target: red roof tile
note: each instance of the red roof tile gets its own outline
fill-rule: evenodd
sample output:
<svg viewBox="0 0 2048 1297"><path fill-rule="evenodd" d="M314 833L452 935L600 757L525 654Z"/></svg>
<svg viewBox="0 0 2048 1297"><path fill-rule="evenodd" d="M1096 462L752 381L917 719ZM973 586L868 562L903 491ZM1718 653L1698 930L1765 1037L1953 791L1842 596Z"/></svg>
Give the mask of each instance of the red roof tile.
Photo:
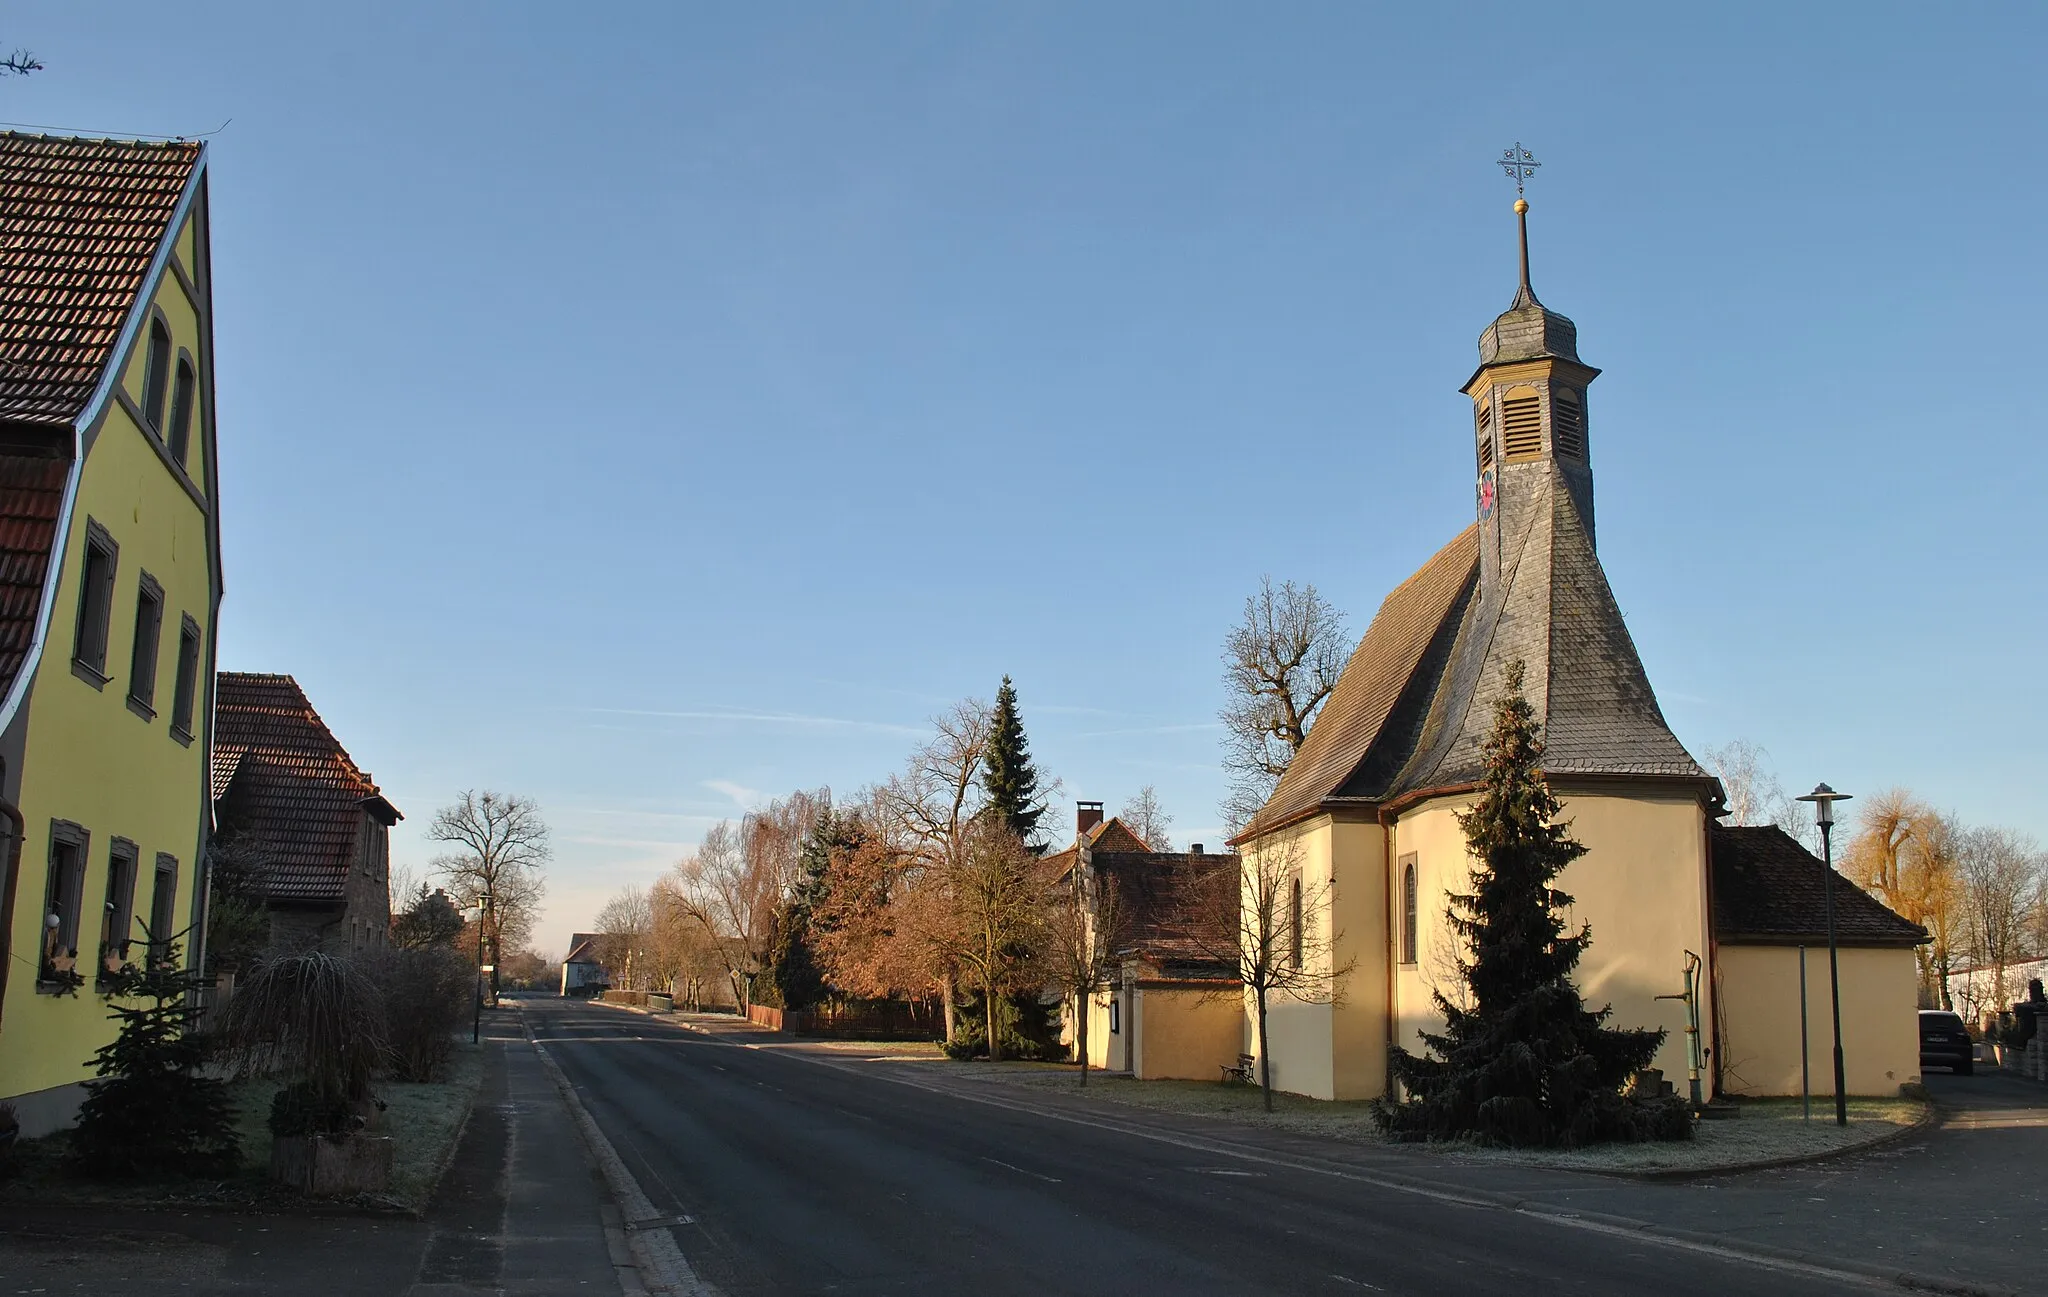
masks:
<svg viewBox="0 0 2048 1297"><path fill-rule="evenodd" d="M266 868L265 884L273 901L341 901L366 801L388 808L375 784L358 768L314 710L297 682L290 675L222 672L217 677L214 749L214 787L224 832L241 835L259 851Z"/></svg>
<svg viewBox="0 0 2048 1297"><path fill-rule="evenodd" d="M63 138L0 132L0 419L62 426L78 417L96 387L202 150L199 144Z"/></svg>
<svg viewBox="0 0 2048 1297"><path fill-rule="evenodd" d="M0 697L6 694L25 665L34 636L50 566L70 462L62 459L21 455L0 455Z"/></svg>

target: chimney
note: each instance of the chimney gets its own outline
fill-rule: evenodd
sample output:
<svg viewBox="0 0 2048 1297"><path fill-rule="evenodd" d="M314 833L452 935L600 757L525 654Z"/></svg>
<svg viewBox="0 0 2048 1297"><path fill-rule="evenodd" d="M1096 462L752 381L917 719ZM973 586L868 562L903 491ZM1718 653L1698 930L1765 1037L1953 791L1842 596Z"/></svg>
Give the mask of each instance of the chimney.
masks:
<svg viewBox="0 0 2048 1297"><path fill-rule="evenodd" d="M1190 854L1194 856L1200 856L1204 854L1204 845L1200 842L1191 844L1190 850Z"/></svg>
<svg viewBox="0 0 2048 1297"><path fill-rule="evenodd" d="M1103 803L1099 801L1077 801L1077 838L1084 837L1094 828L1102 824L1104 820Z"/></svg>

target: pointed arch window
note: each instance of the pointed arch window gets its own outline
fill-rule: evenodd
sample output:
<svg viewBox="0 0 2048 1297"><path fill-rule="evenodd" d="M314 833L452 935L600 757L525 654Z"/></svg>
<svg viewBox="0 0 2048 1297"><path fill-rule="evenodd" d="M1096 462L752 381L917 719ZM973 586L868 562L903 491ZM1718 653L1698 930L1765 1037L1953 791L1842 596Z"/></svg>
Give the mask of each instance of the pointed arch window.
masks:
<svg viewBox="0 0 2048 1297"><path fill-rule="evenodd" d="M1586 453L1585 423L1582 401L1578 393L1571 388L1560 388L1555 391L1552 413L1552 439L1554 454L1583 460Z"/></svg>
<svg viewBox="0 0 2048 1297"><path fill-rule="evenodd" d="M1401 927L1400 932L1399 962L1405 966L1417 963L1418 927L1417 855L1410 854L1400 858Z"/></svg>
<svg viewBox="0 0 2048 1297"><path fill-rule="evenodd" d="M1297 875L1291 881L1289 915L1289 952L1292 968L1301 969L1305 961L1304 904L1302 879Z"/></svg>
<svg viewBox="0 0 2048 1297"><path fill-rule="evenodd" d="M151 430L161 434L164 427L165 404L170 375L171 341L169 330L161 318L153 318L150 325L146 357L142 408L145 418Z"/></svg>

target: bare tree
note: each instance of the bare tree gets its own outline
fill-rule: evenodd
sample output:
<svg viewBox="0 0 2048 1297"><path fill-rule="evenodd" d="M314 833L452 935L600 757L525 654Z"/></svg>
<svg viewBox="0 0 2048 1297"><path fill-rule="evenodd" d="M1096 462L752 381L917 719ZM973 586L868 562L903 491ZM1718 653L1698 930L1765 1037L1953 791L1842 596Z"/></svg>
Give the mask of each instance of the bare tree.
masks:
<svg viewBox="0 0 2048 1297"><path fill-rule="evenodd" d="M1985 1007L2004 1007L2020 988L2007 986L2007 971L2025 955L2026 929L2030 908L2039 904L2044 884L2044 860L2033 841L2009 829L1980 828L1963 832L1959 855L1961 927L1968 956L1976 969L1989 971L1987 1004L1966 1006L1973 1014Z"/></svg>
<svg viewBox="0 0 2048 1297"><path fill-rule="evenodd" d="M1146 784L1134 797L1119 808L1116 816L1154 852L1168 852L1174 850L1169 834L1172 817L1163 808L1153 785Z"/></svg>
<svg viewBox="0 0 2048 1297"><path fill-rule="evenodd" d="M708 831L696 854L678 863L672 874L676 901L708 936L731 982L733 992L743 1012L751 1006L754 982L764 969L773 934L773 916L781 895L767 857L747 853L741 832L723 820Z"/></svg>
<svg viewBox="0 0 2048 1297"><path fill-rule="evenodd" d="M0 76L14 75L25 76L43 69L44 65L30 52L24 49L17 49L0 60Z"/></svg>
<svg viewBox="0 0 2048 1297"><path fill-rule="evenodd" d="M1956 913L1956 829L1951 821L1903 789L1893 788L1874 795L1863 807L1842 862L1843 874L1904 918L1927 927L1934 939L1930 946L1915 948L1924 1004L1939 1005L1945 1001L1945 967L1949 959Z"/></svg>
<svg viewBox="0 0 2048 1297"><path fill-rule="evenodd" d="M1183 921L1190 940L1207 958L1232 967L1253 1002L1264 1105L1271 1112L1273 1104L1268 1022L1271 1005L1279 997L1306 1004L1340 1004L1355 961L1336 960L1341 934L1335 928L1330 884L1305 877L1299 841L1290 835L1275 834L1253 844L1238 857L1238 869L1219 871L1185 890L1192 909Z"/></svg>
<svg viewBox="0 0 2048 1297"><path fill-rule="evenodd" d="M982 995L990 1061L1001 1061L1000 1000L1024 983L1043 944L1043 913L1038 860L1019 837L991 816L972 823L946 876L949 911L945 932L946 944L955 963Z"/></svg>
<svg viewBox="0 0 2048 1297"><path fill-rule="evenodd" d="M1075 1007L1076 1056L1080 1069L1080 1084L1085 1087L1089 1068L1089 1011L1094 993L1117 974L1130 939L1131 925L1116 879L1095 869L1083 842L1068 877L1058 880L1045 901L1043 968L1050 986L1060 990Z"/></svg>
<svg viewBox="0 0 2048 1297"><path fill-rule="evenodd" d="M551 856L549 832L536 803L530 798L465 790L455 804L441 809L428 829L429 837L456 848L431 862L459 906L482 906L485 962L495 966L504 947L524 945L530 937L545 890L544 868ZM494 999L499 981L494 971L491 988Z"/></svg>
<svg viewBox="0 0 2048 1297"><path fill-rule="evenodd" d="M1226 729L1224 765L1233 778L1233 794L1225 812L1234 826L1246 823L1290 764L1336 684L1352 646L1344 628L1344 616L1311 585L1298 587L1290 580L1276 587L1268 575L1257 593L1246 599L1242 620L1227 633L1224 643L1226 704L1218 714Z"/></svg>
<svg viewBox="0 0 2048 1297"><path fill-rule="evenodd" d="M621 989L645 989L651 977L648 958L654 924L650 895L647 889L630 885L619 890L598 912L594 923L600 938L597 944L599 961L609 973L618 972Z"/></svg>

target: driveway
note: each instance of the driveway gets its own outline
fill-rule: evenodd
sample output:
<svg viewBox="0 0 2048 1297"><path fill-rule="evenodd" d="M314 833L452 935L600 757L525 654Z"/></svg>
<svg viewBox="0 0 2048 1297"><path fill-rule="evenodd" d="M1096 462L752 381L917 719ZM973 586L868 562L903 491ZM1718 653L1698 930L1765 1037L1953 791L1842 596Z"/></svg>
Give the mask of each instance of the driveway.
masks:
<svg viewBox="0 0 2048 1297"><path fill-rule="evenodd" d="M1865 1283L1563 1216L1487 1203L1457 1190L1220 1142L1185 1130L1049 1113L898 1080L906 1070L834 1060L742 1026L692 1031L666 1021L575 1003L528 1003L529 1022L649 1199L656 1214L641 1227L669 1232L698 1276L725 1294L1137 1294L1354 1293L1835 1294L1869 1290ZM1592 1177L1558 1176L1550 1183L1584 1185Z"/></svg>

